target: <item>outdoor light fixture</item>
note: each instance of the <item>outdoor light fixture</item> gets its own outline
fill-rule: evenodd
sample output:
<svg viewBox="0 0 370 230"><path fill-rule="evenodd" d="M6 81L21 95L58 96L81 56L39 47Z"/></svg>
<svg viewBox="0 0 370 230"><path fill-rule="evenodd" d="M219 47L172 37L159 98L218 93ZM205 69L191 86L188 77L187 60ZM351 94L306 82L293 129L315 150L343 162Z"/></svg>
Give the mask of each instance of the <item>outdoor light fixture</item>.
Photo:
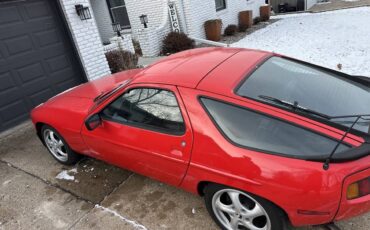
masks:
<svg viewBox="0 0 370 230"><path fill-rule="evenodd" d="M79 14L80 19L83 20L91 19L91 14L89 8L84 6L80 4L76 5L75 6L77 14L78 16Z"/></svg>
<svg viewBox="0 0 370 230"><path fill-rule="evenodd" d="M144 15L144 14L140 16L139 17L142 25L143 23L144 27L145 28L149 28L147 27L148 19L147 15Z"/></svg>
<svg viewBox="0 0 370 230"><path fill-rule="evenodd" d="M121 28L121 27L120 23L116 22L114 22L113 24L112 22L113 31L116 32L118 37L121 37L121 32L120 34Z"/></svg>

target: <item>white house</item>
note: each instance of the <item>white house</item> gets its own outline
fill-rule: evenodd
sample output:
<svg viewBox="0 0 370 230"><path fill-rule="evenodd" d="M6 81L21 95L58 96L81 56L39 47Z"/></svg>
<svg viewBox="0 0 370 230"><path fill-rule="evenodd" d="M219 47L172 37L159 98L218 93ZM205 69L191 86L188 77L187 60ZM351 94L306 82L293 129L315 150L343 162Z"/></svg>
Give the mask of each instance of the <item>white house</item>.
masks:
<svg viewBox="0 0 370 230"><path fill-rule="evenodd" d="M168 6L169 0L21 0L0 1L0 132L13 126L28 118L31 109L51 97L75 85L111 74L105 55L106 50L116 49L118 43L125 49L133 51L131 36L139 41L144 54L151 57L159 53L163 37L171 30ZM238 23L238 12L245 10L253 10L254 17L259 15L259 6L264 4L264 0L174 0L179 23L181 31L197 38L205 38L203 24L206 20L221 18L224 26ZM112 22L119 22L123 29L123 39L112 39L115 35L112 26ZM147 15L148 21L148 28L144 28L139 19L139 15Z"/></svg>
<svg viewBox="0 0 370 230"><path fill-rule="evenodd" d="M132 33L133 37L139 41L142 47L144 55L150 56L154 56L158 54L161 46L161 41L166 34L171 31L170 20L168 9L168 3L173 2L176 9L181 31L192 37L199 38L205 38L205 34L203 25L205 21L212 19L222 19L224 28L230 24L238 24L238 12L245 10L252 10L254 17L259 16L259 7L265 3L265 0L170 0L139 0L90 0L93 10L100 35L103 43L108 43L114 33L111 24L119 21L125 33ZM147 15L148 21L148 28L145 30L140 21L140 15Z"/></svg>

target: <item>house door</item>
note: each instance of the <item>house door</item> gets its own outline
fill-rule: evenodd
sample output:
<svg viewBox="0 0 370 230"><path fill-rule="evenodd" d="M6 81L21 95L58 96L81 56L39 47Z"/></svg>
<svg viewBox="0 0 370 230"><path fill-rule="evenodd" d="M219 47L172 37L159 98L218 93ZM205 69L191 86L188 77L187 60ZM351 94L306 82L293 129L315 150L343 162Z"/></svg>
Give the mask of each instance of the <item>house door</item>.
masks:
<svg viewBox="0 0 370 230"><path fill-rule="evenodd" d="M108 6L110 9L110 13L113 21L116 22L120 23L122 29L130 29L131 27L127 11L126 7L125 2L124 0L107 0L108 4Z"/></svg>

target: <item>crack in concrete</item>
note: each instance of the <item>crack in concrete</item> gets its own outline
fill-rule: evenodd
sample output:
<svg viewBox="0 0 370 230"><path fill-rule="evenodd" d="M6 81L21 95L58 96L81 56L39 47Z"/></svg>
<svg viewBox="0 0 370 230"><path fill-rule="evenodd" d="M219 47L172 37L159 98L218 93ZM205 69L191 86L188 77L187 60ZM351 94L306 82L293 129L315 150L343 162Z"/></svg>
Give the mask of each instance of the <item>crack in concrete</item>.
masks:
<svg viewBox="0 0 370 230"><path fill-rule="evenodd" d="M117 217L123 221L131 225L136 229L144 230L148 230L145 226L140 224L137 222L133 220L128 219L125 217L121 215L115 211L110 209L97 204L96 206L95 204L95 208L97 208L109 213L110 213Z"/></svg>
<svg viewBox="0 0 370 230"><path fill-rule="evenodd" d="M50 186L61 190L71 195L77 199L80 200L84 201L90 204L95 205L95 203L74 193L62 187L57 184L51 182L45 179L33 174L18 167L10 163L0 159L0 163L5 164L10 167L20 171L32 177L37 179Z"/></svg>
<svg viewBox="0 0 370 230"><path fill-rule="evenodd" d="M102 210L110 213L119 218L125 222L130 224L131 225L136 229L144 230L148 230L146 227L140 224L133 220L130 220L124 217L118 213L108 208L101 206L102 202L113 193L122 185L127 181L133 176L136 174L132 173L123 181L112 189L112 191L107 194L102 200L97 203L91 201L72 192L58 185L38 176L33 174L18 167L10 163L0 159L0 163L7 165L7 166L22 172L34 178L39 180L47 185L61 190L71 195L77 199L88 203L94 206L84 215L76 220L68 229L69 230L73 229L80 221L88 215L89 215L91 211L95 208L98 208ZM76 164L80 164L83 160L81 160L81 161Z"/></svg>

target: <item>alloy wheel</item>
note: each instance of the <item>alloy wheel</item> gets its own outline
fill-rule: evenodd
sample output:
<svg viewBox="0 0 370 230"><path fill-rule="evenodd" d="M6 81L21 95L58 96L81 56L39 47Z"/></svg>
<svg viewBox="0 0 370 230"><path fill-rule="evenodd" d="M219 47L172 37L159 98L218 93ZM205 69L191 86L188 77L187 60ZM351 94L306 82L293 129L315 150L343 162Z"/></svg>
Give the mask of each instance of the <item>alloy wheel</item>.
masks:
<svg viewBox="0 0 370 230"><path fill-rule="evenodd" d="M57 133L52 130L48 129L45 129L43 135L45 143L48 149L52 154L54 157L63 162L66 162L68 159L68 155L66 147L63 141Z"/></svg>
<svg viewBox="0 0 370 230"><path fill-rule="evenodd" d="M247 194L243 192L237 190L231 189L223 189L214 194L212 201L212 208L214 213L216 217L219 221L226 229L235 230L271 230L271 222L267 213L263 207L253 198Z"/></svg>

